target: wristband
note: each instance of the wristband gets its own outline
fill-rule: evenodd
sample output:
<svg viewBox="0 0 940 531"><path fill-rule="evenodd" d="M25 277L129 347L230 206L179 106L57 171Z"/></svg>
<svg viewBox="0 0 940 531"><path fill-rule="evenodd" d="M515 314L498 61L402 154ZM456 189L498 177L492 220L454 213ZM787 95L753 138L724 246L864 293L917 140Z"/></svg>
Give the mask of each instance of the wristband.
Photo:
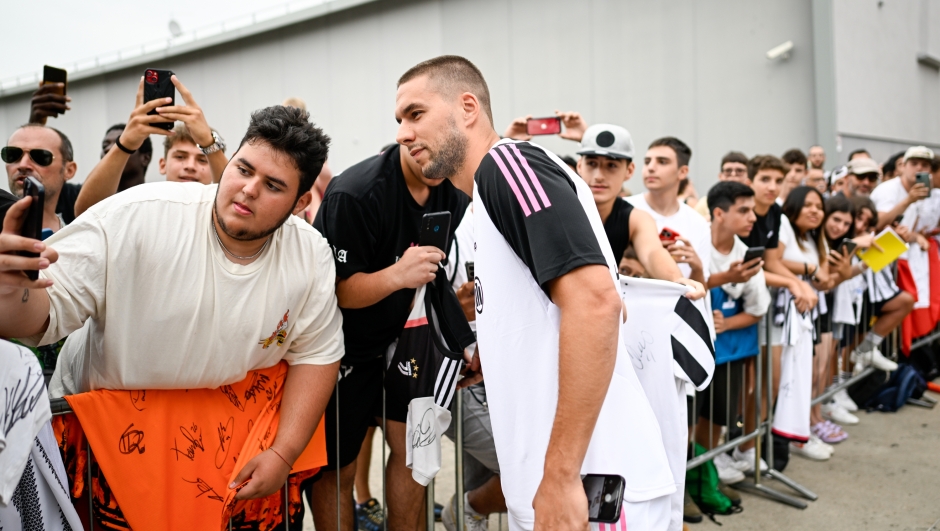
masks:
<svg viewBox="0 0 940 531"><path fill-rule="evenodd" d="M804 276L808 276L809 274L808 267L808 263L804 262Z"/></svg>
<svg viewBox="0 0 940 531"><path fill-rule="evenodd" d="M292 465L278 452L272 447L270 447L267 449L271 451L274 453L291 468L293 468L293 465Z"/></svg>
<svg viewBox="0 0 940 531"><path fill-rule="evenodd" d="M134 154L137 150L132 150L128 148L122 144L121 143L119 138L115 139L115 145L122 151L130 155Z"/></svg>

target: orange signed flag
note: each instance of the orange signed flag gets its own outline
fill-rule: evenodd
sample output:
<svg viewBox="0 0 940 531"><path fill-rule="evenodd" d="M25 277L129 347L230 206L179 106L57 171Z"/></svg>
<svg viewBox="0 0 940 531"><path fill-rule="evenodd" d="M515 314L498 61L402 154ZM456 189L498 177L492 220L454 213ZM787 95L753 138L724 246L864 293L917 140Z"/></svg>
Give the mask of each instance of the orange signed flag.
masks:
<svg viewBox="0 0 940 531"><path fill-rule="evenodd" d="M245 464L272 444L276 436L283 388L288 369L285 361L273 367L250 372L244 381L215 389L179 390L117 391L100 390L65 397L80 421L95 458L129 527L137 531L175 529L207 530L227 529L229 517L235 514L237 520L256 521L263 530L283 517L284 503L279 493L260 500L234 501L236 491L227 487ZM322 419L315 435L294 465L291 474L302 473L307 478L326 463L325 434Z"/></svg>

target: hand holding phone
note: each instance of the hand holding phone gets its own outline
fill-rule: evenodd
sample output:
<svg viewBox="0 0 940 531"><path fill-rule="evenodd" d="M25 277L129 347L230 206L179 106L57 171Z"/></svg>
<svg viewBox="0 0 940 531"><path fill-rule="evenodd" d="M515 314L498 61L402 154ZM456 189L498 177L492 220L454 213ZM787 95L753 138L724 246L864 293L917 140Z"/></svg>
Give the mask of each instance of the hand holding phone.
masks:
<svg viewBox="0 0 940 531"><path fill-rule="evenodd" d="M848 256L855 252L858 244L850 239L844 239L840 246L840 253L844 256Z"/></svg>
<svg viewBox="0 0 940 531"><path fill-rule="evenodd" d="M446 211L441 212L427 213L422 217L422 221L419 239L419 246L431 246L435 247L446 254L451 218L451 213Z"/></svg>
<svg viewBox="0 0 940 531"><path fill-rule="evenodd" d="M754 247L748 248L743 258L742 263L747 263L752 261L757 258L762 258L765 253L765 247L761 246ZM757 262L758 266L761 262Z"/></svg>
<svg viewBox="0 0 940 531"><path fill-rule="evenodd" d="M659 239L664 242L669 241L674 241L679 239L681 235L677 232L667 227L664 227L659 235Z"/></svg>
<svg viewBox="0 0 940 531"><path fill-rule="evenodd" d="M915 176L916 183L923 184L928 190L932 188L931 174L927 172L918 172Z"/></svg>
<svg viewBox="0 0 940 531"><path fill-rule="evenodd" d="M158 99L169 98L170 101L159 106L173 106L175 103L175 87L171 79L174 74L171 70L150 69L146 69L144 73L144 96L143 103L147 103ZM158 122L150 123L154 127L164 129L168 131L173 128L174 124L171 120L170 122ZM155 107L146 114L150 115L158 115Z"/></svg>
<svg viewBox="0 0 940 531"><path fill-rule="evenodd" d="M468 261L465 263L467 282L472 282L475 280L474 271L474 261Z"/></svg>
<svg viewBox="0 0 940 531"><path fill-rule="evenodd" d="M590 522L615 523L619 521L621 510L625 481L623 477L618 475L607 475L587 474L582 478L582 482L588 502L588 518Z"/></svg>
<svg viewBox="0 0 940 531"><path fill-rule="evenodd" d="M540 135L547 135L560 134L562 130L561 127L561 118L557 116L552 117L538 118L529 118L526 122L526 133L533 136Z"/></svg>
<svg viewBox="0 0 940 531"><path fill-rule="evenodd" d="M65 70L45 65L43 78L39 88L32 95L30 108L29 123L46 124L47 118L56 117L70 109L67 103L72 100L66 95L67 89L67 74Z"/></svg>
<svg viewBox="0 0 940 531"><path fill-rule="evenodd" d="M36 179L30 176L25 178L24 185L24 197L31 197L32 199L23 221L21 228L20 235L26 238L42 241L42 223L45 195L45 191L43 185ZM33 258L39 257L39 253L27 251L18 251L17 254L24 257ZM34 281L38 279L38 270L29 270L25 272L28 278Z"/></svg>

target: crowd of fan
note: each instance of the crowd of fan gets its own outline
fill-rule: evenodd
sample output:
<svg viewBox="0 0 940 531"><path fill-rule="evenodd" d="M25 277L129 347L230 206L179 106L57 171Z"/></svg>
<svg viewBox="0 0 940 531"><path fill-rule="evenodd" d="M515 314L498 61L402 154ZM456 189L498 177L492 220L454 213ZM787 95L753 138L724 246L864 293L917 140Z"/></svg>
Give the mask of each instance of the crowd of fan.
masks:
<svg viewBox="0 0 940 531"><path fill-rule="evenodd" d="M897 364L882 354L882 343L914 309L916 296L897 287L890 268L874 273L843 243L851 240L859 251L877 245L875 235L889 226L914 247L927 251L940 229L940 192L916 181L917 173L930 172L933 187L940 187L940 159L926 147L914 146L879 164L864 150L852 151L845 165L828 165L822 147L789 150L780 156L729 151L716 165L718 182L699 198L689 174L690 147L675 137L660 138L640 154L626 127L604 123L588 125L578 112L558 112L565 140L578 143L578 159L562 158L589 188L621 275L681 282L710 306L716 366L710 388L688 394L685 424L698 454L755 427L755 357L762 354L774 367L773 397L778 396L790 311L813 322L812 398L869 365L885 371L897 370ZM309 202L291 210L300 221L317 229L332 246L345 341L337 393L325 407L330 463L321 479L305 487L318 529L335 528L337 495L346 521L354 516L363 529L378 531L386 518L390 528L413 528L422 522L423 488L413 481L404 460L405 409L389 406L385 436L391 448L387 513L369 491L368 472L385 367L385 352L400 336L417 288L434 279L441 252L407 245L416 241L417 221L424 212L449 211L455 216L446 274L468 321L475 321L474 279L466 266L474 256L473 207L469 197L434 172L447 172L446 163L418 164L416 152L392 143L376 155L334 177L324 159L312 181ZM80 185L67 182L79 173L67 135L45 123L69 109L72 101L46 86L34 93L28 123L12 132L3 151L11 191L21 198L26 177L36 177L45 187L43 226L50 235L79 220L98 204L142 184L153 156L152 135L163 135L158 171L170 182L219 183L232 166L223 139L212 129L192 94L174 78L185 105L166 107L163 101L142 102L142 81L135 106L127 120L104 131L100 161ZM462 386L466 461L465 529L486 529L488 515L506 511L484 384L469 376ZM826 403L806 407L810 423L806 436L775 430L794 455L820 461L831 459L836 445L850 436L843 426L858 424L857 406L843 390ZM730 486L768 464L756 455L753 439L711 460L721 481L716 492L683 493L684 520L701 522L702 512L731 514L742 499ZM54 394L88 390L81 383L52 379L65 338L35 349ZM525 116L511 122L502 137L528 143ZM456 498L440 510L446 529L456 530ZM644 193L631 194L627 184L640 162ZM255 248L234 252L225 247L233 238L218 241L235 262L247 260ZM336 396L344 406L339 435L333 431ZM870 329L859 322L862 307L877 319ZM466 356L472 370L480 365L472 346ZM304 109L302 100L284 101L286 108ZM852 368L836 353L850 352ZM169 132L153 125L176 122ZM748 249L763 248L745 262ZM5 201L0 219L14 201ZM334 492L339 474L342 492Z"/></svg>

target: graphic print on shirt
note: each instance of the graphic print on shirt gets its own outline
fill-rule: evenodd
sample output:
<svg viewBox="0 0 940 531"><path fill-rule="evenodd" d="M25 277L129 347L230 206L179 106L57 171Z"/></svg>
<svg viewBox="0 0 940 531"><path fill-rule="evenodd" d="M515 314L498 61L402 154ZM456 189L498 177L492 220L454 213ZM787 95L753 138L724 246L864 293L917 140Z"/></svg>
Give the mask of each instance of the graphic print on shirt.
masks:
<svg viewBox="0 0 940 531"><path fill-rule="evenodd" d="M286 340L287 332L289 309L285 313L283 317L279 322L275 331L267 339L263 339L258 342L262 345L262 349L266 349L276 342L277 346L282 346Z"/></svg>
<svg viewBox="0 0 940 531"><path fill-rule="evenodd" d="M484 298L481 280L478 277L474 279L474 288L475 308L477 313L482 313L483 311Z"/></svg>

